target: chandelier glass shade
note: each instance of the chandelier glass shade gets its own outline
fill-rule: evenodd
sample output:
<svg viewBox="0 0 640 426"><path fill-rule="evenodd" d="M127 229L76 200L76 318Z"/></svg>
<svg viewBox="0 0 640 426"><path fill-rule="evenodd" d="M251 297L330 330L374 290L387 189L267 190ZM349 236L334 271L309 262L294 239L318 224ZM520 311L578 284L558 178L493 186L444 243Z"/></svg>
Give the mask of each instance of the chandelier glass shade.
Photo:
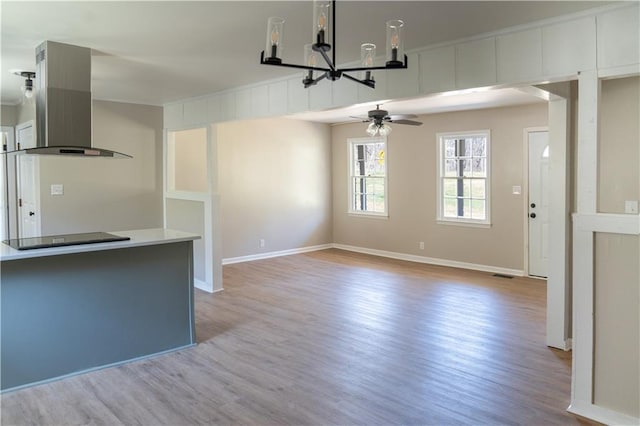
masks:
<svg viewBox="0 0 640 426"><path fill-rule="evenodd" d="M407 69L407 57L404 53L403 34L404 23L400 20L391 20L386 23L387 32L386 41L386 61L384 66L374 66L376 50L376 45L371 43L365 43L361 45L360 66L352 68L337 68L336 63L335 29L336 15L336 1L314 0L313 5L313 27L312 43L304 45L304 64L297 64L287 63L282 60L284 25L285 19L271 16L268 20L265 50L261 54L260 64L303 69L305 73L302 81L305 89L325 79L335 81L342 77L375 89L375 81L372 74L373 70L402 69ZM349 74L359 72L358 77Z"/></svg>

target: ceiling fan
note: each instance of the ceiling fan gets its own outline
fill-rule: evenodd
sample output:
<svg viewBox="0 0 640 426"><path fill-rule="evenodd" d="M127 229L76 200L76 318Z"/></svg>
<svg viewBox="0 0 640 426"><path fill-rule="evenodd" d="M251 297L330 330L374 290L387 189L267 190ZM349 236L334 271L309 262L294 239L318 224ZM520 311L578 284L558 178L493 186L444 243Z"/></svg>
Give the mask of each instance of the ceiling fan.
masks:
<svg viewBox="0 0 640 426"><path fill-rule="evenodd" d="M370 123L366 131L370 136L387 136L391 131L391 127L387 123L393 123L416 126L422 125L422 123L414 120L417 116L412 114L396 115L389 115L388 111L380 109L380 105L376 105L376 109L368 111L368 117L358 117L352 116L352 118L363 120L363 122L370 122Z"/></svg>

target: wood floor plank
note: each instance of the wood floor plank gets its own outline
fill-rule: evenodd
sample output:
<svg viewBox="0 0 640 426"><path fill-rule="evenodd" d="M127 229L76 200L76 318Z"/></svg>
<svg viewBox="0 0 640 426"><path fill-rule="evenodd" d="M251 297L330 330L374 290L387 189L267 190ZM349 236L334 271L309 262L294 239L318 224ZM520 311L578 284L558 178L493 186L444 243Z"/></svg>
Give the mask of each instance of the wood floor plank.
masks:
<svg viewBox="0 0 640 426"><path fill-rule="evenodd" d="M216 294L195 293L197 347L1 395L1 425L158 425L244 424L249 425L367 425L382 424L451 425L570 425L591 423L565 412L570 398L571 354L545 347L546 282L524 278L503 279L486 273L412 263L331 249L303 254L224 266L224 292Z"/></svg>

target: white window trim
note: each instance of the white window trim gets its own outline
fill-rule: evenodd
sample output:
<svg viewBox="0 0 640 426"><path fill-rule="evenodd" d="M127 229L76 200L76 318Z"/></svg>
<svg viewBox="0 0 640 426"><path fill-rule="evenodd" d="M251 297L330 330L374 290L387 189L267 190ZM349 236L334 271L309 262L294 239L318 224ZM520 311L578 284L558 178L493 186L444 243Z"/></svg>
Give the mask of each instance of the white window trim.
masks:
<svg viewBox="0 0 640 426"><path fill-rule="evenodd" d="M384 219L388 218L388 145L386 137L366 137L362 138L351 138L347 139L348 159L348 181L347 202L348 210L347 212L349 216L368 217ZM385 167L384 184L385 191L384 195L384 212L377 212L354 210L352 205L353 193L352 183L353 181L352 169L353 165L353 146L355 145L369 143L378 143L383 141L385 145L385 154L384 163Z"/></svg>
<svg viewBox="0 0 640 426"><path fill-rule="evenodd" d="M453 225L484 228L491 228L491 133L489 129L482 130L453 132L442 132L436 134L437 156L436 178L437 184L437 208L436 223L444 225ZM444 166L443 155L443 145L442 140L444 137L459 136L474 136L476 135L483 135L487 137L486 158L486 171L487 173L485 191L486 220L481 220L454 218L445 217L443 213L444 206L442 200Z"/></svg>

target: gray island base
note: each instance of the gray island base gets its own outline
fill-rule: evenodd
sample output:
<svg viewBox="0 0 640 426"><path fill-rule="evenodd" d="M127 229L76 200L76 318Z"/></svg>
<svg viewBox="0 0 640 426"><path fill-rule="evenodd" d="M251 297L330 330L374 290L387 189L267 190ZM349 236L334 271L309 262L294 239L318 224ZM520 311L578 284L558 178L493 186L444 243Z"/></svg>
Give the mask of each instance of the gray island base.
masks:
<svg viewBox="0 0 640 426"><path fill-rule="evenodd" d="M156 229L114 233L131 237L131 241L19 251L3 245L1 254L1 330L0 379L2 391L13 390L59 378L195 345L193 293L193 240L199 236L178 231Z"/></svg>

